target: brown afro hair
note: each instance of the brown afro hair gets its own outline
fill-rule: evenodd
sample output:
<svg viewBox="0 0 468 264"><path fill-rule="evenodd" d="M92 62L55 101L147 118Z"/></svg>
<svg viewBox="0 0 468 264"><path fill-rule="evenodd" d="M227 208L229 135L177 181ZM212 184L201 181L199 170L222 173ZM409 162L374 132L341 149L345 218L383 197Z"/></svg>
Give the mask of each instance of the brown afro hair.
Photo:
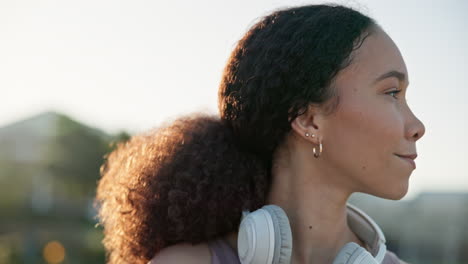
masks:
<svg viewBox="0 0 468 264"><path fill-rule="evenodd" d="M240 219L242 209L254 209L263 205L267 187L264 167L250 154L239 152L233 144L231 132L217 117L207 116L199 114L180 118L170 124L133 137L129 141L120 144L108 157L101 169L102 177L98 185L96 199L99 207L99 216L104 227L105 238L103 242L107 250L109 263L146 263L162 248L184 241L194 243L210 240L237 229Z"/></svg>

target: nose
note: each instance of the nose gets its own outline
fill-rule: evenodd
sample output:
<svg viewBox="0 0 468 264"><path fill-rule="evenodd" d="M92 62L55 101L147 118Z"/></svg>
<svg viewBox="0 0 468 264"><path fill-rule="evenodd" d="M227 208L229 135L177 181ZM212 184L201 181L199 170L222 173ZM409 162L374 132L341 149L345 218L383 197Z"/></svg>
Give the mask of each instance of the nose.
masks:
<svg viewBox="0 0 468 264"><path fill-rule="evenodd" d="M425 133L425 127L423 123L413 114L411 110L409 110L410 116L411 116L408 120L408 124L406 134L407 139L415 142L421 138Z"/></svg>

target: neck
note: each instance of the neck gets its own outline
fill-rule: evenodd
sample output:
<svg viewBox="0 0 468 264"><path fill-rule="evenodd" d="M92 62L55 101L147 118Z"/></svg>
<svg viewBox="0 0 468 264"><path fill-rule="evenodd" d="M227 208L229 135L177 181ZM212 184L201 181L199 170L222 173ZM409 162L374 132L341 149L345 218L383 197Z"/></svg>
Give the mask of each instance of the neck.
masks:
<svg viewBox="0 0 468 264"><path fill-rule="evenodd" d="M291 264L298 263L331 263L344 245L349 242L354 242L362 246L366 246L353 232L348 226L346 202L353 191L350 183L343 183L343 178L331 168L335 167L324 164L325 160L311 160L308 153L296 153L292 155L286 151L287 155L273 160L275 165L272 169L272 181L266 203L280 206L287 213L291 228L293 241ZM229 233L225 238L234 250L237 251L237 232Z"/></svg>
<svg viewBox="0 0 468 264"><path fill-rule="evenodd" d="M363 244L356 235L352 232L347 223L347 214L346 203L351 193L333 181L334 175L325 175L324 169L305 161L301 161L296 156L296 163L291 166L276 166L272 171L273 180L266 204L275 204L283 208L289 218L293 239L293 247L291 263L331 263L341 248L348 242L355 242L362 246Z"/></svg>

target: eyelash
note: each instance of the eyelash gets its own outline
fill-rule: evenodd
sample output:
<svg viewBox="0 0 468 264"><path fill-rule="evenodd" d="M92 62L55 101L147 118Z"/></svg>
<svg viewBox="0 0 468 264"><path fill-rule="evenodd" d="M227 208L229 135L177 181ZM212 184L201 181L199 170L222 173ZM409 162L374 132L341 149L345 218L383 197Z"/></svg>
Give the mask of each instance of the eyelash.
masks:
<svg viewBox="0 0 468 264"><path fill-rule="evenodd" d="M403 90L395 90L391 91L385 94L389 94L393 93L397 94L401 92ZM396 99L397 99L399 98L395 96L391 96L394 97Z"/></svg>

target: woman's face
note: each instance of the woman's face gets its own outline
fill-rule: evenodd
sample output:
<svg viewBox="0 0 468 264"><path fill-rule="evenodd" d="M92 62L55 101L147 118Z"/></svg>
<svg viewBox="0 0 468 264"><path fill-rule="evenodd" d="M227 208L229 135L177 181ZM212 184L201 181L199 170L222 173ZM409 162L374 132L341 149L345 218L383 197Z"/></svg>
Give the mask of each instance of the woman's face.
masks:
<svg viewBox="0 0 468 264"><path fill-rule="evenodd" d="M425 132L424 125L412 112L407 104L405 95L408 88L408 75L405 63L396 45L386 33L377 28L363 43L354 56L353 63L338 74L335 83L336 90L339 101L336 111L323 119L324 123L323 130L318 132L322 138L323 148L322 159L335 169L339 170L338 174L347 178L342 180L351 186L352 190L363 192L389 199L400 199L407 193L409 177L414 169L410 162L396 155L405 155L416 154L416 141L422 137Z"/></svg>

